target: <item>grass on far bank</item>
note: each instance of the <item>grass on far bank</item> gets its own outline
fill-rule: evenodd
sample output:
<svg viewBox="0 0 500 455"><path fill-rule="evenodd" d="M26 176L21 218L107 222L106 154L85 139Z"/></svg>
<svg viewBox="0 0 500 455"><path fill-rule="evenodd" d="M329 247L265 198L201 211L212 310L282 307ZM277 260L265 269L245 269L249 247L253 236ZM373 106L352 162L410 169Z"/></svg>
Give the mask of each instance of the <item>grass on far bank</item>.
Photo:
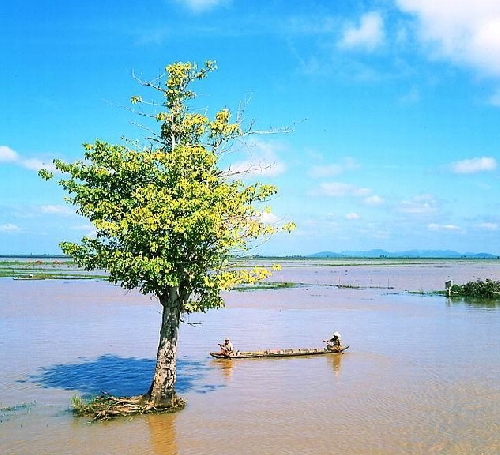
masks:
<svg viewBox="0 0 500 455"><path fill-rule="evenodd" d="M70 260L56 260L52 261L44 260L25 260L2 260L0 263L0 278L5 278L10 277L17 280L34 280L57 279L105 279L105 274L99 271L90 273L84 271L80 269Z"/></svg>

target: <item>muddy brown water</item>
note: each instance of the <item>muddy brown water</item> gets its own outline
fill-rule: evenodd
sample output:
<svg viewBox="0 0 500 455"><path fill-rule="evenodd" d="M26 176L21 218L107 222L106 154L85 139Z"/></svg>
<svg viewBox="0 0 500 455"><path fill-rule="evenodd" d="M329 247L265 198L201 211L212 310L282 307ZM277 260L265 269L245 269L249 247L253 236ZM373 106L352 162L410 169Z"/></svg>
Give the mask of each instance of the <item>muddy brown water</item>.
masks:
<svg viewBox="0 0 500 455"><path fill-rule="evenodd" d="M148 388L153 369L160 318L160 307L154 300L100 281L59 280L49 281L16 281L9 278L0 279L0 453L4 455L91 454L144 455L229 454L500 454L500 307L490 302L453 301L443 297L409 292L442 289L445 281L465 282L479 278L500 279L500 261L422 261L382 265L365 260L353 265L334 261L286 263L272 280L301 282L303 286L289 289L228 293L226 309L191 315L181 327L178 369L178 391L189 402L185 410L174 415L143 416L98 423L73 417L69 410L71 397L106 392L124 395L139 394ZM216 360L207 355L227 335L239 349L318 347L336 329L350 346L346 354L303 358Z"/></svg>

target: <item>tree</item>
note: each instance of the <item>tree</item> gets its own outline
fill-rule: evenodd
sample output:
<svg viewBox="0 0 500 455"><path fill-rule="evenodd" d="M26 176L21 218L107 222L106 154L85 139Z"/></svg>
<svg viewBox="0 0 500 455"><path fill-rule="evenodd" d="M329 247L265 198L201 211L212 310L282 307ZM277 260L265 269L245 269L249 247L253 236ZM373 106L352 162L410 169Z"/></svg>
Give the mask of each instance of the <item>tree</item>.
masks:
<svg viewBox="0 0 500 455"><path fill-rule="evenodd" d="M83 237L80 243L62 242L60 248L86 270L103 269L109 271L109 281L120 284L125 289L138 288L142 294L155 295L162 307L162 317L155 372L149 391L142 396L142 402L154 409L174 407L178 401L175 391L178 330L183 315L224 306L220 293L243 283L254 283L267 277L271 271L265 267L238 268L231 259L252 247L254 241L268 237L280 230L292 230L293 223L277 226L264 223L265 202L277 192L275 186L256 183L248 184L220 168L220 158L235 140L252 132L243 130L241 118L232 123L229 109L219 110L212 119L203 113L191 112L190 102L196 95L190 88L193 82L203 79L216 68L215 62L206 62L202 68L190 62L169 64L162 76L151 82L140 82L143 86L154 89L162 95L162 103L152 105L139 96L131 97L132 104L145 108L140 114L154 119L159 125L159 132L148 138L148 145L140 147L136 142L125 141L125 145L114 145L98 140L91 144L84 144L84 159L70 163L55 158L54 167L68 177L58 182L68 194L66 199L76 207L76 212L91 220L96 232L95 237ZM43 169L39 175L48 180L55 175ZM160 111L147 114L148 108Z"/></svg>

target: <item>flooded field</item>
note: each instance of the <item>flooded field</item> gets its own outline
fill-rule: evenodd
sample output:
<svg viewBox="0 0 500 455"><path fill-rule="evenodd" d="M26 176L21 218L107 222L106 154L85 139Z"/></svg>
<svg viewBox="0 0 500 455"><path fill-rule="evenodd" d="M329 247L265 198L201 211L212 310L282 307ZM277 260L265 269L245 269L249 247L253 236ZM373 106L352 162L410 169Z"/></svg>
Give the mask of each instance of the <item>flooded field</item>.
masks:
<svg viewBox="0 0 500 455"><path fill-rule="evenodd" d="M428 454L500 454L500 307L493 302L469 302L426 293L443 289L446 280L462 283L480 278L500 280L500 261L326 261L284 261L282 270L274 275L272 281L301 283L299 287L227 293L227 308L190 316L181 327L178 368L178 391L189 403L182 412L172 415L144 416L94 424L70 413L71 397L107 392L124 396L146 392L152 378L161 310L156 301L98 280L0 280L0 451L1 455L95 454L124 455L343 454ZM350 348L345 354L303 358L216 360L207 355L227 335L240 350L317 347L337 329Z"/></svg>

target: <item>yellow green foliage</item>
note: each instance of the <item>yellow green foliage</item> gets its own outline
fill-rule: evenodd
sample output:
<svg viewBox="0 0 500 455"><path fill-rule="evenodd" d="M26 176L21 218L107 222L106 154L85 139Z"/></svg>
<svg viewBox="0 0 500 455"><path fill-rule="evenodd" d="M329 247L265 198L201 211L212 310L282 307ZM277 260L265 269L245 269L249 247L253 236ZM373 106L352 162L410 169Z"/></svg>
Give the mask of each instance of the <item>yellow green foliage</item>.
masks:
<svg viewBox="0 0 500 455"><path fill-rule="evenodd" d="M76 206L78 212L92 222L97 233L96 237L84 237L80 243L63 242L61 246L64 253L72 256L78 264L89 270L98 268L109 270L110 280L128 289L137 288L144 293L152 293L161 298L173 288L178 289L183 312L202 311L223 305L220 292L245 283L253 284L269 276L270 271L264 268L242 269L231 265L231 256L247 251L255 240L268 237L280 230L290 231L295 225L273 226L263 222L261 205L278 191L273 185L249 184L225 175L219 164L220 150L234 139L244 135L240 123L231 123L231 112L222 108L211 120L204 114L190 112L187 102L195 97L195 93L187 89L193 81L202 79L215 68L215 62L208 62L201 70L194 63L177 63L167 66L165 85L143 84L159 91L163 97L162 110L149 116L159 124L160 131L149 146L140 148L127 145L114 145L98 140L92 144L84 144L84 159L71 163L55 160L55 167L68 177L58 181L68 194L68 201ZM133 96L131 102L137 105L144 103L142 96ZM53 176L44 170L40 175L47 180Z"/></svg>

